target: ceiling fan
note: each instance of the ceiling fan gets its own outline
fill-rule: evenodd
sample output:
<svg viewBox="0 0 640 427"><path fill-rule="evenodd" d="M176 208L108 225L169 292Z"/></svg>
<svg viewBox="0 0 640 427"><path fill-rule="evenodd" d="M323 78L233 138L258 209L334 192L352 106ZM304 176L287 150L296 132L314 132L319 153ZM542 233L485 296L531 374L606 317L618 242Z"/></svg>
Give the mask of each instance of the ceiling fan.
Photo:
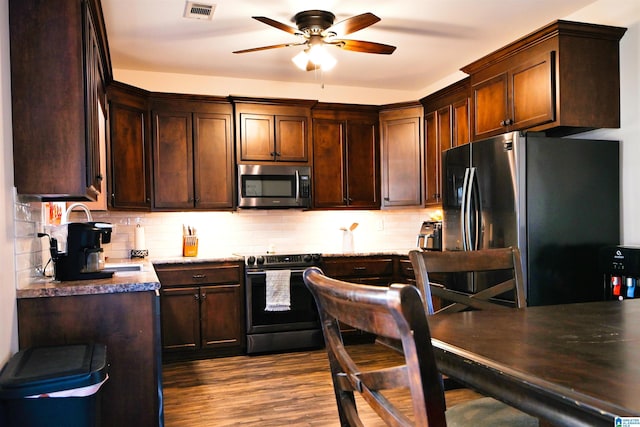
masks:
<svg viewBox="0 0 640 427"><path fill-rule="evenodd" d="M301 38L299 42L286 43L259 47L235 51L233 53L246 53L293 46L307 46L302 56L302 66L294 60L298 66L309 71L321 68L323 57L314 55L327 55L317 48L325 45L334 46L346 50L358 52L389 55L394 52L397 47L379 43L341 38L342 36L350 34L370 26L382 20L372 13L365 13L354 16L334 24L335 16L332 12L320 10L309 10L297 13L293 19L297 28L288 25L264 16L255 16L251 18Z"/></svg>

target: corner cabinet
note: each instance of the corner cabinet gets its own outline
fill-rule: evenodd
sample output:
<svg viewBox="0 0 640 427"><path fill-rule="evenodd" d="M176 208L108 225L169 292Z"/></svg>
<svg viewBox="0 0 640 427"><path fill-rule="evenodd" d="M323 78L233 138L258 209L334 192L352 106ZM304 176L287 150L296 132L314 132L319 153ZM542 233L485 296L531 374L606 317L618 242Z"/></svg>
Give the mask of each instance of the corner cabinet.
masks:
<svg viewBox="0 0 640 427"><path fill-rule="evenodd" d="M189 264L156 264L155 268L162 285L160 297L161 313L162 347L165 360L224 356L244 353L245 346L244 309L242 275L242 262L206 262Z"/></svg>
<svg viewBox="0 0 640 427"><path fill-rule="evenodd" d="M183 96L173 95L161 96L155 93L151 104L152 113L153 179L153 210L203 210L232 209L234 199L233 186L235 174L233 164L233 106L225 99L216 99L208 97Z"/></svg>
<svg viewBox="0 0 640 427"><path fill-rule="evenodd" d="M266 99L234 98L237 140L237 163L244 163L285 162L303 164L309 164L309 126L311 121L310 110L315 101L299 100L270 100Z"/></svg>
<svg viewBox="0 0 640 427"><path fill-rule="evenodd" d="M344 209L380 209L380 150L378 126L378 108L369 106L336 104L319 104L313 111L313 208Z"/></svg>
<svg viewBox="0 0 640 427"><path fill-rule="evenodd" d="M109 132L107 150L108 168L107 179L110 208L120 210L140 210L147 211L151 209L151 145L149 127L149 120L148 93L140 89L120 83L114 82L108 87L107 94L109 110Z"/></svg>
<svg viewBox="0 0 640 427"><path fill-rule="evenodd" d="M382 208L397 207L422 206L423 138L423 107L419 104L400 104L385 106L380 113L381 143L381 180Z"/></svg>
<svg viewBox="0 0 640 427"><path fill-rule="evenodd" d="M9 5L9 28L10 34L13 135L14 181L19 194L34 196L47 200L96 200L102 186L100 162L100 136L105 134L100 128L101 116L106 116L105 86L111 79L111 68L100 1L94 0L85 1L47 2L29 0L10 0Z"/></svg>
<svg viewBox="0 0 640 427"><path fill-rule="evenodd" d="M442 171L441 162L442 152L450 148L468 143L470 139L469 124L469 78L466 78L434 93L420 100L425 110L424 126L425 130L425 202L425 206L439 206L442 202Z"/></svg>
<svg viewBox="0 0 640 427"><path fill-rule="evenodd" d="M461 69L470 75L472 106L472 140L478 140L509 131L521 130L546 131L550 135L561 136L596 128L616 128L620 126L620 110L619 41L625 32L622 28L558 20Z"/></svg>

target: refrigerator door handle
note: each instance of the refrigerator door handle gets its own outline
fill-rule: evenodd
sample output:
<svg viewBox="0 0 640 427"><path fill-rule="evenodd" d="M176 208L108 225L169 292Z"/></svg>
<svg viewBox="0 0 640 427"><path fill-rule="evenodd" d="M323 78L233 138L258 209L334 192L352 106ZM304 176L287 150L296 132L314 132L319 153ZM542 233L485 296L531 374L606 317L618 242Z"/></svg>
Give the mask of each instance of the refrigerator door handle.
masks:
<svg viewBox="0 0 640 427"><path fill-rule="evenodd" d="M464 248L466 250L475 250L474 239L477 243L477 236L472 237L471 222L472 209L473 185L475 178L476 167L471 167L469 170L469 178L466 184L466 199L464 203L465 207L464 218L464 239L465 237Z"/></svg>
<svg viewBox="0 0 640 427"><path fill-rule="evenodd" d="M467 200L468 202L468 193L469 189L468 186L470 174L470 168L466 168L463 182L462 191L462 199L460 207L460 229L462 240L463 246L463 250L469 250L467 244L468 240L467 231L467 226L466 215L468 211Z"/></svg>

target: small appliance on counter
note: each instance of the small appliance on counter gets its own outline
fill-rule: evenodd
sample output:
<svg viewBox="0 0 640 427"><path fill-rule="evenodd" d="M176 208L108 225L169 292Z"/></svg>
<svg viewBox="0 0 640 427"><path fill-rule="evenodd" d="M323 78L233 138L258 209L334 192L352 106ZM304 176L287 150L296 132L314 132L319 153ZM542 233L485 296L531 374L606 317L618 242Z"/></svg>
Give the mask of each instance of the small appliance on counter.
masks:
<svg viewBox="0 0 640 427"><path fill-rule="evenodd" d="M420 229L418 236L417 246L422 249L427 250L442 250L442 221L424 221Z"/></svg>
<svg viewBox="0 0 640 427"><path fill-rule="evenodd" d="M109 243L111 238L112 225L104 222L88 222L84 223L69 223L62 226L67 228L66 247L66 252L59 252L56 238L50 238L50 245L51 257L54 263L55 279L59 281L65 281L95 279L107 278L112 277L114 271L103 271L104 266L101 243Z"/></svg>
<svg viewBox="0 0 640 427"><path fill-rule="evenodd" d="M620 299L640 298L640 290L638 289L640 277L640 247L622 246L607 246L601 248L599 252L599 269L603 274L604 300Z"/></svg>

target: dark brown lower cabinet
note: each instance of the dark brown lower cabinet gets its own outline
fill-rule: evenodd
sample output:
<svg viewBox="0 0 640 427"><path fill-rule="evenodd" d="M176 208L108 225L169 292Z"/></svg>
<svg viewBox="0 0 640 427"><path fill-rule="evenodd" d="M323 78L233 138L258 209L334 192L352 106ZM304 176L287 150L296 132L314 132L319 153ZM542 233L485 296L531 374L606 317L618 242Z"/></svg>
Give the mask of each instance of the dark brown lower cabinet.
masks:
<svg viewBox="0 0 640 427"><path fill-rule="evenodd" d="M19 343L21 349L35 346L62 345L91 342L105 344L107 348L109 378L101 389L101 426L162 426L162 394L159 325L159 308L158 297L154 291L139 292L17 299L18 313Z"/></svg>
<svg viewBox="0 0 640 427"><path fill-rule="evenodd" d="M197 263L195 264L164 264L155 266L162 285L161 299L162 348L165 361L225 356L243 353L245 348L244 321L244 304L242 282L242 271L240 263Z"/></svg>

